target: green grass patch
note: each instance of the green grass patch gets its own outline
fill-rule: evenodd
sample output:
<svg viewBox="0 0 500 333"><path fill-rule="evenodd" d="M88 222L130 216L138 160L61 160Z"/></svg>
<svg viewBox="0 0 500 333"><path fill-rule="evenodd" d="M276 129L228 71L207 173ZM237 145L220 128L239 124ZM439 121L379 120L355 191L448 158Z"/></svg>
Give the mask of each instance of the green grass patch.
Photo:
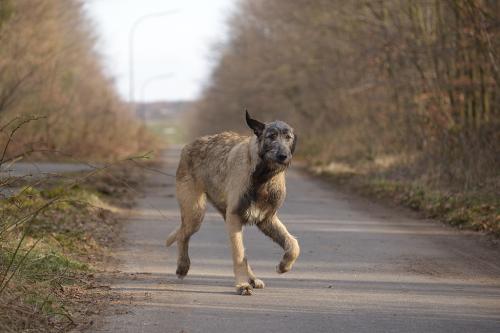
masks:
<svg viewBox="0 0 500 333"><path fill-rule="evenodd" d="M72 273L80 271L87 271L89 268L88 264L68 256L63 253L59 249L42 244L38 248L36 247L31 251L29 251L29 245L24 248L14 256L15 243L10 246L3 246L3 250L1 254L3 263L8 263L14 260L10 269L11 272L16 271L16 274L23 279L30 282L37 282L42 281L49 276L58 276L63 277L68 272ZM28 244L33 241L28 239Z"/></svg>
<svg viewBox="0 0 500 333"><path fill-rule="evenodd" d="M121 170L101 175L74 185L75 177L22 185L15 195L0 200L0 331L34 331L39 332L66 331L75 327L75 312L79 313L83 300L89 297L85 289L96 269L96 264L106 259L108 255L108 248L118 233L118 223L112 212L121 209L115 205L121 200L131 201L127 186L141 182L125 171ZM128 179L128 184L119 179Z"/></svg>
<svg viewBox="0 0 500 333"><path fill-rule="evenodd" d="M171 144L180 144L185 143L189 136L188 135L185 124L179 120L171 120L169 121L166 120L162 121L151 121L146 124L149 130L160 138L162 142L167 142Z"/></svg>

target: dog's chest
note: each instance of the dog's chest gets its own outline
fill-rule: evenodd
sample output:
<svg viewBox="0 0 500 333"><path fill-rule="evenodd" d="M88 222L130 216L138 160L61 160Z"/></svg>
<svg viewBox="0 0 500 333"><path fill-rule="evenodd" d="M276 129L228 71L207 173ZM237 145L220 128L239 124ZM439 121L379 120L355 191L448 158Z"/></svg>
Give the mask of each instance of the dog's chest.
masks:
<svg viewBox="0 0 500 333"><path fill-rule="evenodd" d="M273 216L284 201L285 193L284 185L272 183L267 183L255 188L249 188L247 192L242 197L238 209L238 214L242 219L244 223L255 224L268 219Z"/></svg>

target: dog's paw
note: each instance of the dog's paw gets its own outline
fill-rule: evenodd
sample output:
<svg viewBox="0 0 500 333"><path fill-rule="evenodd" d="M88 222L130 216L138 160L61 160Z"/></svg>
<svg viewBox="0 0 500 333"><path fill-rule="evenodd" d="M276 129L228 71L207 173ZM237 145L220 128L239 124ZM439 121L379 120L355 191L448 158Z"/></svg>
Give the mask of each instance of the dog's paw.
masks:
<svg viewBox="0 0 500 333"><path fill-rule="evenodd" d="M282 274L287 272L290 271L291 267L291 265L288 265L281 263L280 264L276 266L276 271L278 274Z"/></svg>
<svg viewBox="0 0 500 333"><path fill-rule="evenodd" d="M177 267L176 274L179 279L183 279L187 274L189 270L190 266L189 262L185 263L183 263L178 265Z"/></svg>
<svg viewBox="0 0 500 333"><path fill-rule="evenodd" d="M244 296L248 296L252 295L252 286L248 283L244 283L236 285L236 292L240 295Z"/></svg>
<svg viewBox="0 0 500 333"><path fill-rule="evenodd" d="M265 283L261 280L257 278L253 279L249 279L249 282L252 287L256 289L263 289L265 287Z"/></svg>

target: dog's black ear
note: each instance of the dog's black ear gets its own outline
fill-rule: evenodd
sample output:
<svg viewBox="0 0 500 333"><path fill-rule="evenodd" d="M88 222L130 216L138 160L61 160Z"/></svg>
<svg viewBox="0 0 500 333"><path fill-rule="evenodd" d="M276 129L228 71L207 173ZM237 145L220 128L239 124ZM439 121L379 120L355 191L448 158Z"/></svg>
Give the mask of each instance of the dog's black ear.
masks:
<svg viewBox="0 0 500 333"><path fill-rule="evenodd" d="M252 129L256 136L259 137L261 136L264 130L265 126L265 124L260 122L256 120L251 118L248 112L248 110L245 110L246 114L246 120L248 127Z"/></svg>
<svg viewBox="0 0 500 333"><path fill-rule="evenodd" d="M294 137L291 147L291 152L293 155L296 147L297 141L297 134L294 133Z"/></svg>

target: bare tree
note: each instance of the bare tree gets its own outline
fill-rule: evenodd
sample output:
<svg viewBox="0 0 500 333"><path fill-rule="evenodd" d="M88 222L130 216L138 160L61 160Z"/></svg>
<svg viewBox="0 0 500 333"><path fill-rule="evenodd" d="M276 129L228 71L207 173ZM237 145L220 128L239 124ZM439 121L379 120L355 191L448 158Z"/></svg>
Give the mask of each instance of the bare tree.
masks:
<svg viewBox="0 0 500 333"><path fill-rule="evenodd" d="M312 163L327 163L337 160L355 164L369 162L378 156L397 155L406 161L412 160L414 171L433 173L439 179L468 185L498 172L500 164L500 127L498 83L500 40L500 8L497 1L483 0L446 0L406 1L402 0L360 1L321 0L315 1L241 1L239 9L230 22L231 39L217 49L220 61L197 107L198 113L193 125L196 133L205 133L231 128L242 128L241 111L246 107L263 119L285 118L296 125L302 134L301 153Z"/></svg>

